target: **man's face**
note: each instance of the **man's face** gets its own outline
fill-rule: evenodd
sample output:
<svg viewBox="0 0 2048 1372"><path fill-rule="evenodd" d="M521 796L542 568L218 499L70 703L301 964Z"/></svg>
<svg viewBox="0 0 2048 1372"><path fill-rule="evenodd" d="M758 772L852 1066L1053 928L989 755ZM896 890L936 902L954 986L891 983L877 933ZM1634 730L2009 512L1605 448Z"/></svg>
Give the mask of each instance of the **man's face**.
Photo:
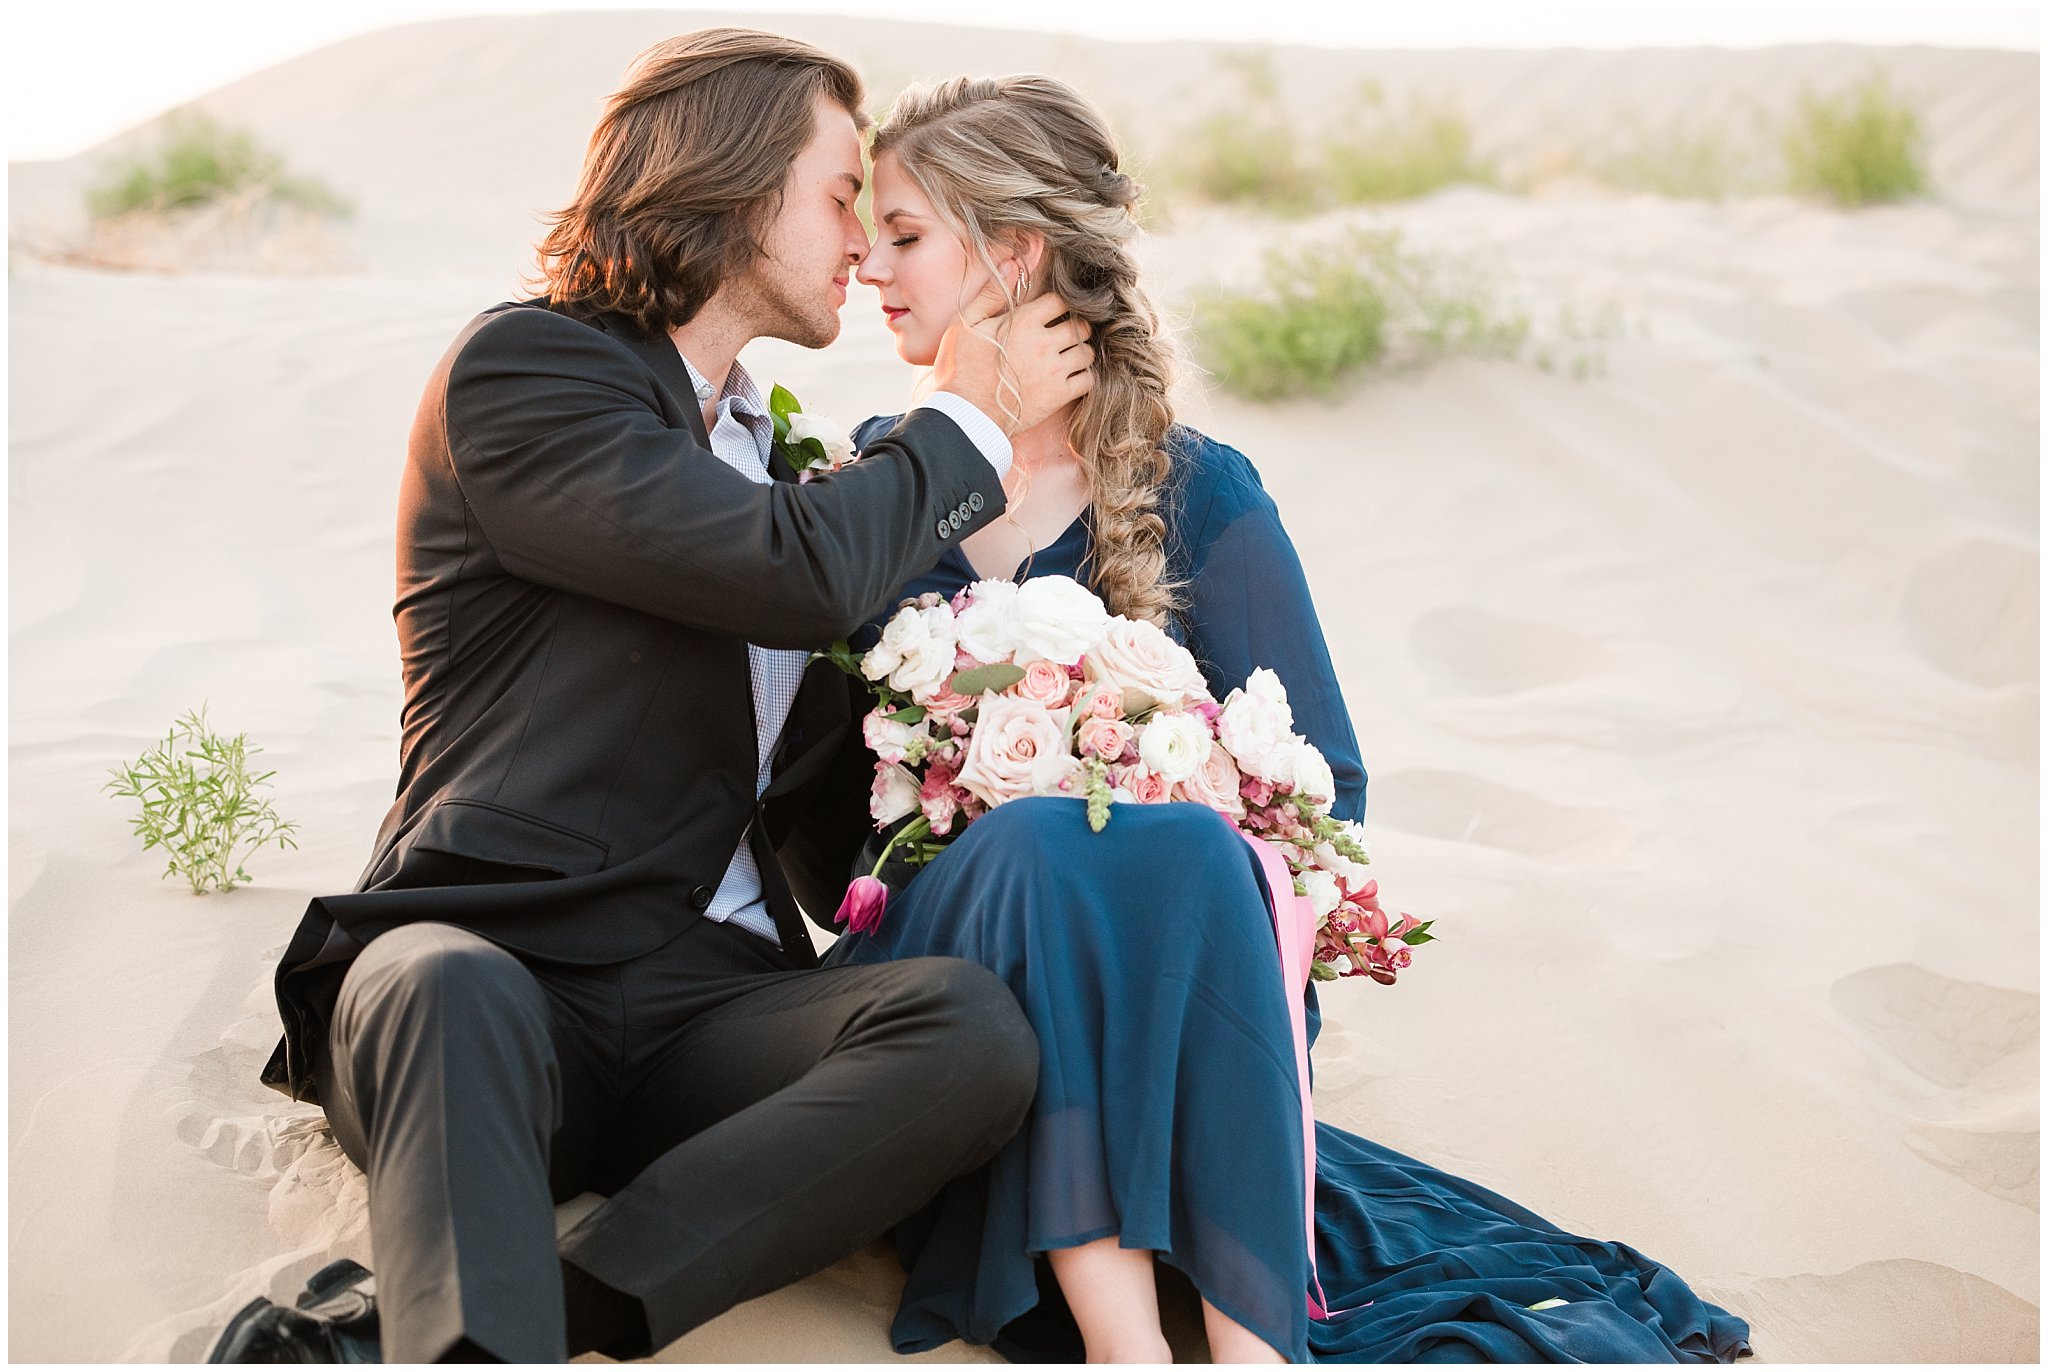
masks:
<svg viewBox="0 0 2048 1372"><path fill-rule="evenodd" d="M868 251L869 241L853 207L862 184L862 146L851 115L828 97L820 96L815 106L812 138L790 166L780 209L763 236L764 256L749 268L744 291L757 335L782 339L817 349L833 342L840 330L839 308L846 302L848 276Z"/></svg>

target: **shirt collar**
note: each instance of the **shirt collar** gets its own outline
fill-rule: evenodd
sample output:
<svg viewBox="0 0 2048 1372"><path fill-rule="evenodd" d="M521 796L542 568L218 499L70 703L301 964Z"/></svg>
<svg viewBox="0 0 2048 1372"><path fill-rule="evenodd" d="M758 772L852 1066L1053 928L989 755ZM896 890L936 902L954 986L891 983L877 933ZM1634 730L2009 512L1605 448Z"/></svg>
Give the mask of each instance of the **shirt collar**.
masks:
<svg viewBox="0 0 2048 1372"><path fill-rule="evenodd" d="M738 413L761 417L767 414L766 404L751 376L737 358L732 365L723 389L717 396L720 409L728 398L734 402L733 409ZM690 360L678 350L700 404L712 402L713 397L712 387Z"/></svg>

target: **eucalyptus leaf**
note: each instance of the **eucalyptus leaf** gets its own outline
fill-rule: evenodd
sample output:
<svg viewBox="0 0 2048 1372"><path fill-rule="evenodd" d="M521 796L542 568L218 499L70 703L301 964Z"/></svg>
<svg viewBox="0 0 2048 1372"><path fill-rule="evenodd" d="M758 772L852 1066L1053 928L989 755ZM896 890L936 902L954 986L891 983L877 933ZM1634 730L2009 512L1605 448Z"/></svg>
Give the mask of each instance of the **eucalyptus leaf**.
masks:
<svg viewBox="0 0 2048 1372"><path fill-rule="evenodd" d="M1026 674L1023 668L1010 664L992 664L956 672L947 683L949 689L962 696L977 697L986 692L1002 692L1023 679Z"/></svg>

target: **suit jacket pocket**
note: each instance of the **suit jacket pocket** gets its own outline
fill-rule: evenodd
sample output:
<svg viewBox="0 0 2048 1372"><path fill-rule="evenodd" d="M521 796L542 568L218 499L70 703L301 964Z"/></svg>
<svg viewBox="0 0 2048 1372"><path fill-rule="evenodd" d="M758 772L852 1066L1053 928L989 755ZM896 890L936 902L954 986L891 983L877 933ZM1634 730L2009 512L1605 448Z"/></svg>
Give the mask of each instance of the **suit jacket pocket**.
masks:
<svg viewBox="0 0 2048 1372"><path fill-rule="evenodd" d="M534 869L564 877L585 875L601 870L608 856L608 846L594 838L535 817L478 800L451 798L436 802L423 818L409 846L414 849L448 854L511 867Z"/></svg>

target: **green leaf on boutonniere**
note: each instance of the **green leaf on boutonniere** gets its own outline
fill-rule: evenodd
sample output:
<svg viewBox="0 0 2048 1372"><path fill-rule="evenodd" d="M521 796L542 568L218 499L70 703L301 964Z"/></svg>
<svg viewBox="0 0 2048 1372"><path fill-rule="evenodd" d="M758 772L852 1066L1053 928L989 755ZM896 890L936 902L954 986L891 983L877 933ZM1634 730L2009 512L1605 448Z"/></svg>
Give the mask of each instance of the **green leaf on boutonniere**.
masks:
<svg viewBox="0 0 2048 1372"><path fill-rule="evenodd" d="M1011 664L992 664L956 672L947 683L947 688L962 696L975 697L989 691L1000 693L1023 679L1026 674L1024 669Z"/></svg>
<svg viewBox="0 0 2048 1372"><path fill-rule="evenodd" d="M801 405L793 394L780 384L776 384L772 387L769 399L769 409L776 441L786 443L789 429L789 415L801 412Z"/></svg>

